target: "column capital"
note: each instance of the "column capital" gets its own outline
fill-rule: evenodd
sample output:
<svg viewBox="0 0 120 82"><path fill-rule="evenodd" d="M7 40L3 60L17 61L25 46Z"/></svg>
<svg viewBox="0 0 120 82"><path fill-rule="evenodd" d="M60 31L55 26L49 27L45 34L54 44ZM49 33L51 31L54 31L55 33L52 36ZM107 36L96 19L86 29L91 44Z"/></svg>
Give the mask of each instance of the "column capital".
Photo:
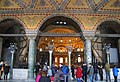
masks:
<svg viewBox="0 0 120 82"><path fill-rule="evenodd" d="M68 52L72 52L73 48L72 45L67 45L66 47L68 51Z"/></svg>
<svg viewBox="0 0 120 82"><path fill-rule="evenodd" d="M54 44L52 43L48 43L48 47L47 47L49 51L53 51L54 47Z"/></svg>
<svg viewBox="0 0 120 82"><path fill-rule="evenodd" d="M87 39L91 39L95 36L95 32L93 31L84 31L83 34L86 40Z"/></svg>
<svg viewBox="0 0 120 82"><path fill-rule="evenodd" d="M49 49L49 53L52 53L54 51L50 50Z"/></svg>
<svg viewBox="0 0 120 82"><path fill-rule="evenodd" d="M38 35L34 36L36 35L32 36L34 35L29 36L31 35L27 36L28 39L31 40L29 39L34 39L35 40L37 36Z"/></svg>
<svg viewBox="0 0 120 82"><path fill-rule="evenodd" d="M37 31L35 30L26 30L26 35L28 38L29 39L36 39L37 35Z"/></svg>

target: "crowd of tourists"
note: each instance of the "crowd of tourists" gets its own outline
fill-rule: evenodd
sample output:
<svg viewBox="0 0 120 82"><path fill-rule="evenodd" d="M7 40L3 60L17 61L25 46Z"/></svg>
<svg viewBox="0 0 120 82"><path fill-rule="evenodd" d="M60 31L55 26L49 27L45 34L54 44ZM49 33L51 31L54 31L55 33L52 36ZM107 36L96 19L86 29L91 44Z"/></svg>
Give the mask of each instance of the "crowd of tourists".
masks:
<svg viewBox="0 0 120 82"><path fill-rule="evenodd" d="M106 79L105 77L106 82L111 82L111 78L110 71L111 71L112 71L114 78L114 82L118 82L117 79L119 70L118 69L116 65L115 64L113 68L112 69L112 70L110 69L110 65L111 64L107 63L104 65L100 63L95 63L87 65L88 64L84 63L81 65L73 65L70 67L69 67L66 65L60 64L59 66L55 66L54 63L51 67L47 66L47 63L45 63L42 67L38 61L35 66L35 71L36 79L35 77L36 82L70 82L67 80L71 79L69 80L77 80L75 81L80 82L85 81L83 82L88 82L89 79L89 82L93 82L98 81L98 74L100 78L99 80L103 81L103 69L105 69ZM6 80L10 77L8 77L10 73L9 74L10 66L6 63L0 62L0 80Z"/></svg>
<svg viewBox="0 0 120 82"><path fill-rule="evenodd" d="M69 74L68 76L69 70L68 66L64 65L59 66L59 67L52 65L52 67L51 68L45 64L45 66L44 64L42 68L43 69L39 68L40 64L38 62L36 66L36 72L35 70L36 76L36 82L68 82L68 78Z"/></svg>
<svg viewBox="0 0 120 82"><path fill-rule="evenodd" d="M36 68L36 72L35 70L36 75L36 79L35 77L36 82L70 82L67 80L71 79L72 80L76 80L78 82L83 82L81 81L88 82L89 79L89 82L93 82L98 81L98 74L100 78L99 80L103 81L103 68L105 69L106 77L106 82L111 82L110 72L111 70L110 71L110 66L107 62L103 67L103 65L99 63L95 63L87 65L88 64L84 63L81 66L79 65L74 66L72 65L70 70L69 67L65 65L60 64L60 66L51 65L53 66L51 68L45 64L45 65L42 66L44 67L40 67L40 63L38 62L37 61ZM113 74L114 78L114 82L117 82L118 73L119 71L116 65L114 65L114 67L112 69ZM71 74L73 75L70 75Z"/></svg>

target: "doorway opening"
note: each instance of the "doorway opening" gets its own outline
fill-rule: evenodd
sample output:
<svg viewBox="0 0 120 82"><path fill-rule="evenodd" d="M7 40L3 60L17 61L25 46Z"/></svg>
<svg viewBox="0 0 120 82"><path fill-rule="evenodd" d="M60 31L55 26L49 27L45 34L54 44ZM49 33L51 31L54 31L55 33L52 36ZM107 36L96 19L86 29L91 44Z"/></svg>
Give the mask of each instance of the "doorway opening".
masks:
<svg viewBox="0 0 120 82"><path fill-rule="evenodd" d="M84 60L84 52L83 54L84 48L83 37L82 32L79 25L76 22L69 18L62 16L56 16L51 18L47 20L46 20L40 28L40 32L48 34L52 34L52 35L48 37L49 36L38 37L37 40L38 44L37 45L37 51L36 62L40 62L42 64L49 63L49 47L48 49L49 43L52 43L54 47L53 49L52 58L52 63L57 66L62 63L63 64L69 65L68 64L68 51L67 47L70 46L72 46L71 61L73 65L78 64L82 64ZM74 33L78 33L80 34L79 38L78 36L67 36L70 34L76 34ZM56 35L57 33L57 37Z"/></svg>

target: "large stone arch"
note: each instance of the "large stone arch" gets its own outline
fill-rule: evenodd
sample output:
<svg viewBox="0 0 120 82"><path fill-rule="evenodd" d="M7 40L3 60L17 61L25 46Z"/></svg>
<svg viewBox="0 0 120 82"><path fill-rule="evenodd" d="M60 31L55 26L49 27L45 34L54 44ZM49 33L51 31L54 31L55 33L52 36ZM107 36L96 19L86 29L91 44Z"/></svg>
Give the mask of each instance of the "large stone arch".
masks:
<svg viewBox="0 0 120 82"><path fill-rule="evenodd" d="M15 17L11 17L7 16L6 17L2 17L2 19L0 21L0 28L1 26L0 30L0 34L4 34L4 36L2 36L3 41L2 44L3 45L2 50L2 54L3 56L1 60L0 58L0 60L5 62L9 64L10 66L11 62L10 64L11 58L11 54L9 48L11 43L17 43L17 47L18 47L17 51L15 53L14 58L15 56L14 63L14 67L19 67L20 61L19 63L20 57L20 55L24 53L27 53L27 50L25 48L25 46L26 48L28 42L27 41L27 37L25 36L18 36L20 37L16 36L7 35L9 36L6 35L9 34L15 34L13 35L18 34L26 34L26 30L24 22L19 19ZM24 49L22 48L23 47L24 47Z"/></svg>
<svg viewBox="0 0 120 82"><path fill-rule="evenodd" d="M44 18L42 22L41 22L37 25L38 27L36 30L36 31L38 35L36 39L36 40L40 38L39 35L40 32L41 34L41 30L42 26L44 26L45 23L51 19L55 17L62 17L70 20L75 23L77 28L73 28L79 30L78 33L82 33L80 34L83 41L85 40L84 35L83 37L84 25L83 26L82 22L78 22L78 20L75 20L77 19L70 16L62 14L54 14L49 16L48 16L45 18ZM46 28L46 27L42 27L45 28ZM75 26L74 24L73 26ZM76 31L76 33L77 33L77 32Z"/></svg>
<svg viewBox="0 0 120 82"><path fill-rule="evenodd" d="M104 23L102 22L110 21L114 21L120 24L120 19L119 18L115 18L111 17L112 18L109 17L105 17L107 18L104 18L96 23L94 27L94 33L96 31L100 24Z"/></svg>
<svg viewBox="0 0 120 82"><path fill-rule="evenodd" d="M77 23L77 24L80 28L83 33L84 29L84 24L83 26L82 22L78 22L78 20L77 19L67 15L61 14L56 14L48 16L47 17L43 19L43 21L39 23L37 28L37 32L39 32L39 30L44 23L49 19L57 16L60 16L71 19L73 21L76 23Z"/></svg>
<svg viewBox="0 0 120 82"><path fill-rule="evenodd" d="M62 14L62 15L59 14L55 15L57 14L49 16L46 18L45 18L39 26L37 30L38 32L38 37L36 38L36 42L40 42L38 40L42 39L43 38L44 38L44 42L45 40L46 39L44 37L40 37L39 38L39 33L45 33L50 32L51 33L55 30L53 29L57 29L61 30L62 29L64 31L63 29L66 29L68 34L75 33L82 33L80 35L82 36L78 37L77 36L78 40L78 43L80 41L84 41L84 36L82 35L83 31L83 27L84 28L82 23L79 22L75 19L77 18L73 18L69 16L67 16ZM57 46L61 44L55 45L57 44L54 44L55 48L56 48L53 53L54 54L58 55L58 54L61 48L61 51L62 49L64 54L63 56L65 57L63 58L68 57L67 48L67 44L70 45L72 45L68 43L64 45L66 47ZM62 27L64 28L60 27L61 28L57 27L53 27L49 29L49 27L48 26L52 24L54 22L56 22L56 20L60 20L63 21L64 20L70 24L65 26L67 27ZM75 37L69 36L74 39L74 42L77 42L77 41L75 41L75 38L77 37ZM69 40L67 36L63 39L67 38L66 41L70 41ZM49 53L42 53L48 56ZM40 55L38 51L38 54L40 57L41 53ZM50 37L50 41L53 41L51 39ZM77 48L76 50L73 50L77 52ZM66 49L63 50L63 49L64 47ZM53 40L56 40L56 36L55 39ZM79 53L81 52L79 51L78 51ZM76 53L77 55L79 54L77 53ZM83 63L83 62L84 61L80 62ZM74 48L74 43L73 46ZM76 54L71 54L74 55ZM60 34L62 34L61 32ZM82 45L84 45L83 43ZM84 49L83 47L82 49ZM59 19L56 19L57 18ZM70 25L72 26L69 26ZM83 55L83 52L82 53ZM47 57L46 58L47 60ZM53 58L54 60L54 57Z"/></svg>
<svg viewBox="0 0 120 82"><path fill-rule="evenodd" d="M25 22L20 19L16 17L12 16L5 16L4 18L3 16L0 20L0 22L7 19L11 19L16 21L20 23L26 31L27 27L26 29L27 25L24 23Z"/></svg>
<svg viewBox="0 0 120 82"><path fill-rule="evenodd" d="M94 37L94 40L92 41L96 41L96 44L95 42L93 46L94 48L94 50L93 50L95 54L95 48L97 52L96 55L98 52L99 56L99 59L101 57L104 63L109 61L108 60L107 58L108 58L103 49L104 45L106 44L108 44L106 45L111 44L111 51L113 49L120 49L118 48L119 42L118 44L119 37L114 37L113 38L112 34L120 34L120 20L118 18L112 17L107 17L105 18L101 19L103 20L98 21L98 23L96 23L96 26L95 31L94 29L96 35L99 34L97 35L102 34L106 34L107 36L107 34L112 36L112 37L108 37L104 35L105 36L99 37ZM99 49L101 50L98 50L98 48L94 46L97 46L99 45ZM116 59L117 61L118 56ZM119 57L118 61L120 59ZM120 50L117 50L119 51L120 51ZM98 42L100 43L97 43Z"/></svg>

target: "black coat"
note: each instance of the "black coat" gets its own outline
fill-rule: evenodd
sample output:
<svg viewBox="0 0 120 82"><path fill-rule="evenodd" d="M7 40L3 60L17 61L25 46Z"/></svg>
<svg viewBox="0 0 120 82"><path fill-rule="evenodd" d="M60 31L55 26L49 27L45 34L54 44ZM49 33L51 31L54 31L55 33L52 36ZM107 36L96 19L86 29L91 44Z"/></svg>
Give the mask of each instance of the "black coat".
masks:
<svg viewBox="0 0 120 82"><path fill-rule="evenodd" d="M94 73L98 73L98 66L96 62L93 66L94 70Z"/></svg>
<svg viewBox="0 0 120 82"><path fill-rule="evenodd" d="M7 74L9 73L10 66L5 66L4 69L4 73Z"/></svg>
<svg viewBox="0 0 120 82"><path fill-rule="evenodd" d="M42 76L39 81L40 82L51 82L50 78L47 76Z"/></svg>
<svg viewBox="0 0 120 82"><path fill-rule="evenodd" d="M98 68L100 76L101 75L103 75L103 71L102 68Z"/></svg>
<svg viewBox="0 0 120 82"><path fill-rule="evenodd" d="M87 66L85 65L83 66L82 67L82 73L87 75Z"/></svg>

